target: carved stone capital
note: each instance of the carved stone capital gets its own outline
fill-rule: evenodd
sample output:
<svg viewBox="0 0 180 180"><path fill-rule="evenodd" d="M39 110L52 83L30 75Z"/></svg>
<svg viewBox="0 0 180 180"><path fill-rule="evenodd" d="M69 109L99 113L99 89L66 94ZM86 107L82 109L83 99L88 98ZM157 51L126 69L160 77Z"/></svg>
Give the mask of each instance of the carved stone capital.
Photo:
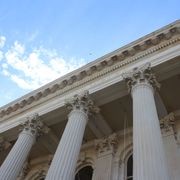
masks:
<svg viewBox="0 0 180 180"><path fill-rule="evenodd" d="M5 150L11 145L8 141L4 140L4 138L2 137L0 137L0 152L4 151Z"/></svg>
<svg viewBox="0 0 180 180"><path fill-rule="evenodd" d="M111 135L107 138L100 139L95 142L96 149L99 155L109 153L107 152L115 153L117 149L118 143L118 138L117 133L116 135L115 133Z"/></svg>
<svg viewBox="0 0 180 180"><path fill-rule="evenodd" d="M172 134L176 134L174 132L174 128L175 120L174 113L171 113L169 114L160 120L160 125L162 132L163 135L168 135L174 133Z"/></svg>
<svg viewBox="0 0 180 180"><path fill-rule="evenodd" d="M48 133L49 129L48 127L47 127L41 122L40 117L37 113L31 116L27 117L27 121L24 123L20 125L24 128L22 128L20 129L24 131L21 132L25 132L30 133L30 134L38 137L45 133Z"/></svg>
<svg viewBox="0 0 180 180"><path fill-rule="evenodd" d="M91 100L89 96L89 92L87 91L86 90L83 94L77 95L77 94L72 97L74 98L70 98L72 99L66 101L66 105L67 109L71 111L74 110L80 110L84 112L89 115L94 114L99 112L99 108L95 106L93 101Z"/></svg>
<svg viewBox="0 0 180 180"><path fill-rule="evenodd" d="M125 73L122 75L126 82L128 87L129 92L131 92L132 88L136 85L143 83L151 85L151 86L156 88L160 88L160 84L157 81L155 75L154 75L150 66L150 63L148 63L143 66L138 68L134 68L132 72L126 73Z"/></svg>

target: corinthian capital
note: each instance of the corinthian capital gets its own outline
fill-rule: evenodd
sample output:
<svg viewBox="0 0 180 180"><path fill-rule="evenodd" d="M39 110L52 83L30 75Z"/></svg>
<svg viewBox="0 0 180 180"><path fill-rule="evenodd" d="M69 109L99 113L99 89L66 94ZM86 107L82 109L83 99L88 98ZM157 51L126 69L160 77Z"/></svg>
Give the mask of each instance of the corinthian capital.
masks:
<svg viewBox="0 0 180 180"><path fill-rule="evenodd" d="M128 87L129 92L131 92L132 87L140 83L146 83L151 85L156 88L160 88L160 84L157 81L155 75L154 75L150 66L150 63L148 63L143 66L138 68L134 68L133 71L129 72L130 73L125 73L122 75L126 82Z"/></svg>
<svg viewBox="0 0 180 180"><path fill-rule="evenodd" d="M73 96L74 97L66 101L66 106L70 111L73 110L81 110L86 113L89 114L97 113L99 112L99 108L95 106L93 101L90 99L88 91L86 91L82 94L78 95L77 94Z"/></svg>
<svg viewBox="0 0 180 180"><path fill-rule="evenodd" d="M23 132L27 132L33 135L38 136L38 137L44 133L48 133L49 129L41 122L40 117L37 113L31 116L27 117L27 121L24 123L22 125L23 128L20 129L23 129Z"/></svg>
<svg viewBox="0 0 180 180"><path fill-rule="evenodd" d="M95 142L96 147L96 151L97 150L99 155L102 154L106 153L107 152L115 153L117 149L118 143L118 138L117 133L116 135L115 133L111 135L107 138L100 139Z"/></svg>

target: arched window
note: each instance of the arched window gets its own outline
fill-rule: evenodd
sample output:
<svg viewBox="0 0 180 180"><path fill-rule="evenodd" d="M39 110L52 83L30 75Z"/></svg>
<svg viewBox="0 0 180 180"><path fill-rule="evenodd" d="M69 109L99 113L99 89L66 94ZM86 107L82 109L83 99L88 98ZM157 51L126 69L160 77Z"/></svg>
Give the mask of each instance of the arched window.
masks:
<svg viewBox="0 0 180 180"><path fill-rule="evenodd" d="M133 155L132 155L128 158L127 163L126 177L126 180L133 180Z"/></svg>
<svg viewBox="0 0 180 180"><path fill-rule="evenodd" d="M90 166L87 166L81 169L76 173L75 180L92 180L93 170L94 169Z"/></svg>

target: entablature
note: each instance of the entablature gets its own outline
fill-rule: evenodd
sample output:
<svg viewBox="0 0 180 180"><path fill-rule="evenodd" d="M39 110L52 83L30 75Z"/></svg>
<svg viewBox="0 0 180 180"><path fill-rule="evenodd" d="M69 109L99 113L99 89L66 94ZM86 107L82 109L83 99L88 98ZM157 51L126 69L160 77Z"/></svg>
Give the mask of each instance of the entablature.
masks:
<svg viewBox="0 0 180 180"><path fill-rule="evenodd" d="M122 74L132 69L148 62L150 62L153 69L158 76L158 80L162 80L172 73L176 73L173 69L175 66L178 67L180 66L178 59L180 55L180 43L179 45L180 37L180 22L178 21L149 35L148 35L101 58L100 58L93 62L55 81L44 86L1 108L0 111L0 131L1 133L10 129L18 126L24 121L26 117L37 112L43 118L50 112L58 110L59 116L59 121L64 120L64 115L66 115L66 111L64 107L65 103L65 100L71 97L75 94L78 94L87 89L98 106L111 101L117 98L127 95L127 90L123 80ZM52 118L45 123L50 124L55 123ZM174 59L173 63L168 63L168 61ZM180 73L178 68L177 69L177 73Z"/></svg>

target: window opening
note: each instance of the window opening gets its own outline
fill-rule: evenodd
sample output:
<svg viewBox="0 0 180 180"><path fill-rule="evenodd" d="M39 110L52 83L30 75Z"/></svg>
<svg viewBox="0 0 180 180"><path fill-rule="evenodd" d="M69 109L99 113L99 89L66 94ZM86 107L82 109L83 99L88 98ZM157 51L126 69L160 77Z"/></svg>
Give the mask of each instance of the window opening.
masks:
<svg viewBox="0 0 180 180"><path fill-rule="evenodd" d="M83 168L78 171L75 177L75 180L92 180L93 170L93 168L91 166L87 166Z"/></svg>

